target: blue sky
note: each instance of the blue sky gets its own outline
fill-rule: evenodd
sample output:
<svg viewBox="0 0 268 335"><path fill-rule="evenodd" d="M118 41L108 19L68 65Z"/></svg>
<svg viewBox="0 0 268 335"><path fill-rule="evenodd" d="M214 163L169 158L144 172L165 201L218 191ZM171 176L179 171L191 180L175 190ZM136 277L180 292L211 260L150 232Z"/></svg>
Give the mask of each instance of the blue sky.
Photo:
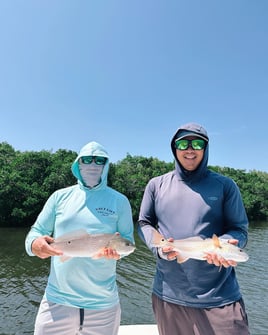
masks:
<svg viewBox="0 0 268 335"><path fill-rule="evenodd" d="M100 142L107 148L112 162L116 162L126 157L128 153L133 156L156 157L167 162L173 161L169 141L179 126L190 121L201 123L208 131L210 138L210 153L209 164L238 169L268 171L267 137L268 83L268 0L129 0L60 0L56 1L16 0L0 0L0 110L1 114L0 131L0 142L7 142L17 150L24 151L56 150L63 149L78 151L86 143L93 140Z"/></svg>

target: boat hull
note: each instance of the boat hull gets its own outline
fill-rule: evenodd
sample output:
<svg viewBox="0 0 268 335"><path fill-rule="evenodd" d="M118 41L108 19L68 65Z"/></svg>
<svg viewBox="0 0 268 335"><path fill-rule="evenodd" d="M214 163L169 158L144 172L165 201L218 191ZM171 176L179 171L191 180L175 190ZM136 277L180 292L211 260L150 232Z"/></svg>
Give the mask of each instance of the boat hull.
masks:
<svg viewBox="0 0 268 335"><path fill-rule="evenodd" d="M122 325L120 326L118 335L138 335L136 334L143 335L159 335L157 328L157 326L153 324L140 324L138 325Z"/></svg>

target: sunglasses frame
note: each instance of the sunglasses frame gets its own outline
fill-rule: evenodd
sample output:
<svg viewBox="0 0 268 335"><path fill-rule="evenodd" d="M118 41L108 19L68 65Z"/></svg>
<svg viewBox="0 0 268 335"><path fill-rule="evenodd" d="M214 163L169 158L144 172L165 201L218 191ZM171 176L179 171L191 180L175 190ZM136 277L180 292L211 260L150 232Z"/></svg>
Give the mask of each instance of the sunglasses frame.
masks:
<svg viewBox="0 0 268 335"><path fill-rule="evenodd" d="M94 160L95 164L100 165L105 165L107 161L107 158L102 156L93 156L89 155L91 156L83 156L81 157L81 161L83 164L87 164L88 165L92 163Z"/></svg>
<svg viewBox="0 0 268 335"><path fill-rule="evenodd" d="M181 150L181 151L186 150L191 146L192 149L195 150L202 150L204 149L206 145L206 141L202 139L198 138L199 139L191 139L193 140L185 139L175 140L175 145L176 149ZM183 143L187 144L186 148L185 146L184 148ZM180 146L181 144L181 148Z"/></svg>

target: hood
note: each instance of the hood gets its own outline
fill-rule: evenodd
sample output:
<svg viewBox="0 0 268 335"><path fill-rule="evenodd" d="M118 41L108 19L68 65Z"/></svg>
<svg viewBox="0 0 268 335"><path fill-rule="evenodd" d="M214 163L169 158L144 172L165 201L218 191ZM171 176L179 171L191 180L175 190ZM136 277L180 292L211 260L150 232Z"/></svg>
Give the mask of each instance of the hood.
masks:
<svg viewBox="0 0 268 335"><path fill-rule="evenodd" d="M176 172L182 180L195 180L202 177L207 171L208 160L209 152L209 138L207 132L204 127L196 123L188 123L179 127L175 133L171 140L171 148L175 161L175 168ZM177 159L176 154L175 139L186 137L187 136L197 136L208 141L204 151L204 155L202 160L198 168L194 171L188 171L184 169Z"/></svg>
<svg viewBox="0 0 268 335"><path fill-rule="evenodd" d="M95 187L93 188L99 188L107 185L107 181L109 166L109 156L105 148L100 144L96 142L92 141L82 147L78 155L73 163L71 167L72 172L78 181L80 185L83 185L82 178L79 169L79 164L78 160L83 156L100 156L105 157L108 159L107 160L103 168L103 169L101 177L101 182Z"/></svg>

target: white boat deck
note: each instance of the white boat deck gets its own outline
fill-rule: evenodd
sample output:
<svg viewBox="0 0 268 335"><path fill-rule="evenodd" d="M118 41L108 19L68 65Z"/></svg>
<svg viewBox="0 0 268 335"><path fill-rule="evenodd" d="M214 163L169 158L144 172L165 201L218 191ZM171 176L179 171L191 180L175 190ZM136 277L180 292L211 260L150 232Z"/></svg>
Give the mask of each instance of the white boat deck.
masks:
<svg viewBox="0 0 268 335"><path fill-rule="evenodd" d="M118 335L139 335L137 334L144 335L159 335L157 328L157 326L153 324L141 324L139 325L122 325L120 326Z"/></svg>

